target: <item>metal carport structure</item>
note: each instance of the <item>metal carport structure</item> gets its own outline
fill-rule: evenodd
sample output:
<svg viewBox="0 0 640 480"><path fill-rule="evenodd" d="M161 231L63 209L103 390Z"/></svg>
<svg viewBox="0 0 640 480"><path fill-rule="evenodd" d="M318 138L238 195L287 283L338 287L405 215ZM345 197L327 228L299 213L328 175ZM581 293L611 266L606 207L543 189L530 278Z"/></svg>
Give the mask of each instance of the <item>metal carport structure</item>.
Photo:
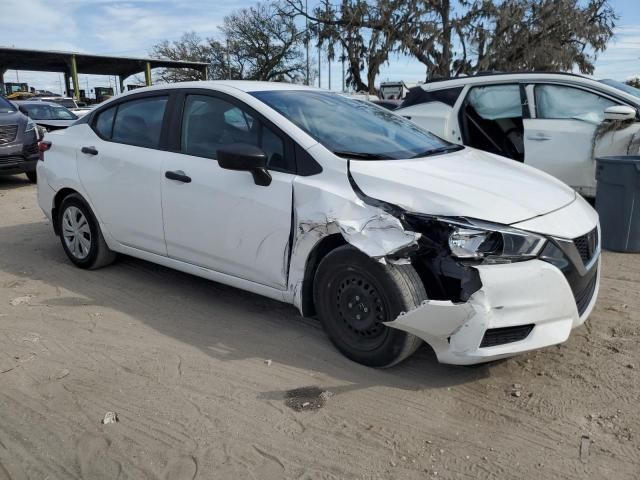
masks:
<svg viewBox="0 0 640 480"><path fill-rule="evenodd" d="M151 85L151 69L156 68L184 68L191 69L201 72L203 81L208 78L207 69L208 64L200 62L191 62L144 58L120 57L73 52L34 50L8 47L0 47L0 84L4 84L3 75L8 69L50 72L63 72L65 77L65 93L69 88L69 78L73 83L73 96L79 100L80 92L78 74L114 75L119 77L120 90L124 92L124 79L134 74L144 72L146 85Z"/></svg>

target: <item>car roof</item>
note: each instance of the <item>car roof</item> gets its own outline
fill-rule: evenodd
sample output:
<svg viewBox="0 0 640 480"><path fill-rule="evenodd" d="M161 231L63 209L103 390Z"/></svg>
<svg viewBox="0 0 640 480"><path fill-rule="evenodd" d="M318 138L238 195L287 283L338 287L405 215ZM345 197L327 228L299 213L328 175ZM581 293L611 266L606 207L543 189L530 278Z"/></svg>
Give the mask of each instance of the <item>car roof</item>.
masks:
<svg viewBox="0 0 640 480"><path fill-rule="evenodd" d="M420 85L414 88L421 88L426 91L435 91L448 88L461 87L468 85L478 85L490 83L505 83L527 81L539 81L544 80L577 84L592 87L602 91L607 92L618 97L622 97L634 103L639 103L637 98L621 90L589 77L577 74L558 72L528 72L524 73L482 73L477 75L442 79L436 79Z"/></svg>
<svg viewBox="0 0 640 480"><path fill-rule="evenodd" d="M157 90L195 88L216 90L220 87L233 88L240 91L247 92L267 91L296 90L325 91L319 88L304 85L281 82L238 80L215 80L211 81L198 81L182 82L167 84L160 84L148 87L140 88L123 93L116 98L121 98L129 95Z"/></svg>
<svg viewBox="0 0 640 480"><path fill-rule="evenodd" d="M43 100L16 100L15 103L19 105L48 105L53 106L58 108L62 106L58 104L57 103Z"/></svg>

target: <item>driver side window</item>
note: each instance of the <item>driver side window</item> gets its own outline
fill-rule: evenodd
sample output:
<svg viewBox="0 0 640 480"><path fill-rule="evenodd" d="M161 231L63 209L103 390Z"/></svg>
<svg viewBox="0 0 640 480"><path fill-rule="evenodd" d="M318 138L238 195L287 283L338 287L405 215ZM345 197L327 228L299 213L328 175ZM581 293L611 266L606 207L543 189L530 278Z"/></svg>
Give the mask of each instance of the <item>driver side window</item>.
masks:
<svg viewBox="0 0 640 480"><path fill-rule="evenodd" d="M288 170L288 165L285 158L285 148L283 139L248 112L233 104L220 98L204 95L187 95L183 112L181 136L181 151L185 154L213 159L217 159L217 151L226 145L237 143L248 144L262 148L268 158L268 167L277 169Z"/></svg>

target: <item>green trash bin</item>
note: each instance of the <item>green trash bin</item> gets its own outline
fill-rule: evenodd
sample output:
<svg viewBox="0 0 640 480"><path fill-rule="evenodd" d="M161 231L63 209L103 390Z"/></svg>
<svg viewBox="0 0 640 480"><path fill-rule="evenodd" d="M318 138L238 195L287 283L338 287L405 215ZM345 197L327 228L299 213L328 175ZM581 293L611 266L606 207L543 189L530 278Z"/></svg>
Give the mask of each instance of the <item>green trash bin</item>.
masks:
<svg viewBox="0 0 640 480"><path fill-rule="evenodd" d="M600 220L602 235L602 247L608 250L620 252L640 252L640 156L610 156L597 158L596 177L597 182L596 205Z"/></svg>

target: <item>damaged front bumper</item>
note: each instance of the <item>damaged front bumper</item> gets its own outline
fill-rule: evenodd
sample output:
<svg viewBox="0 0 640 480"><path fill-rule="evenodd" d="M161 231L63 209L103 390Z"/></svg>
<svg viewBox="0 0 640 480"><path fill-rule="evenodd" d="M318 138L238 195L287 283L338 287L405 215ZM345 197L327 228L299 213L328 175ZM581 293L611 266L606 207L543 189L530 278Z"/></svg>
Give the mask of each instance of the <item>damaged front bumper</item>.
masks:
<svg viewBox="0 0 640 480"><path fill-rule="evenodd" d="M593 267L594 283L591 299L581 315L578 312L575 295L562 271L553 265L542 260L536 259L508 264L476 265L483 286L471 296L467 302L460 303L438 300L428 300L414 310L404 313L386 325L406 331L423 339L432 347L441 363L464 365L487 362L566 341L572 329L582 324L593 309L597 296L600 276L599 258Z"/></svg>

